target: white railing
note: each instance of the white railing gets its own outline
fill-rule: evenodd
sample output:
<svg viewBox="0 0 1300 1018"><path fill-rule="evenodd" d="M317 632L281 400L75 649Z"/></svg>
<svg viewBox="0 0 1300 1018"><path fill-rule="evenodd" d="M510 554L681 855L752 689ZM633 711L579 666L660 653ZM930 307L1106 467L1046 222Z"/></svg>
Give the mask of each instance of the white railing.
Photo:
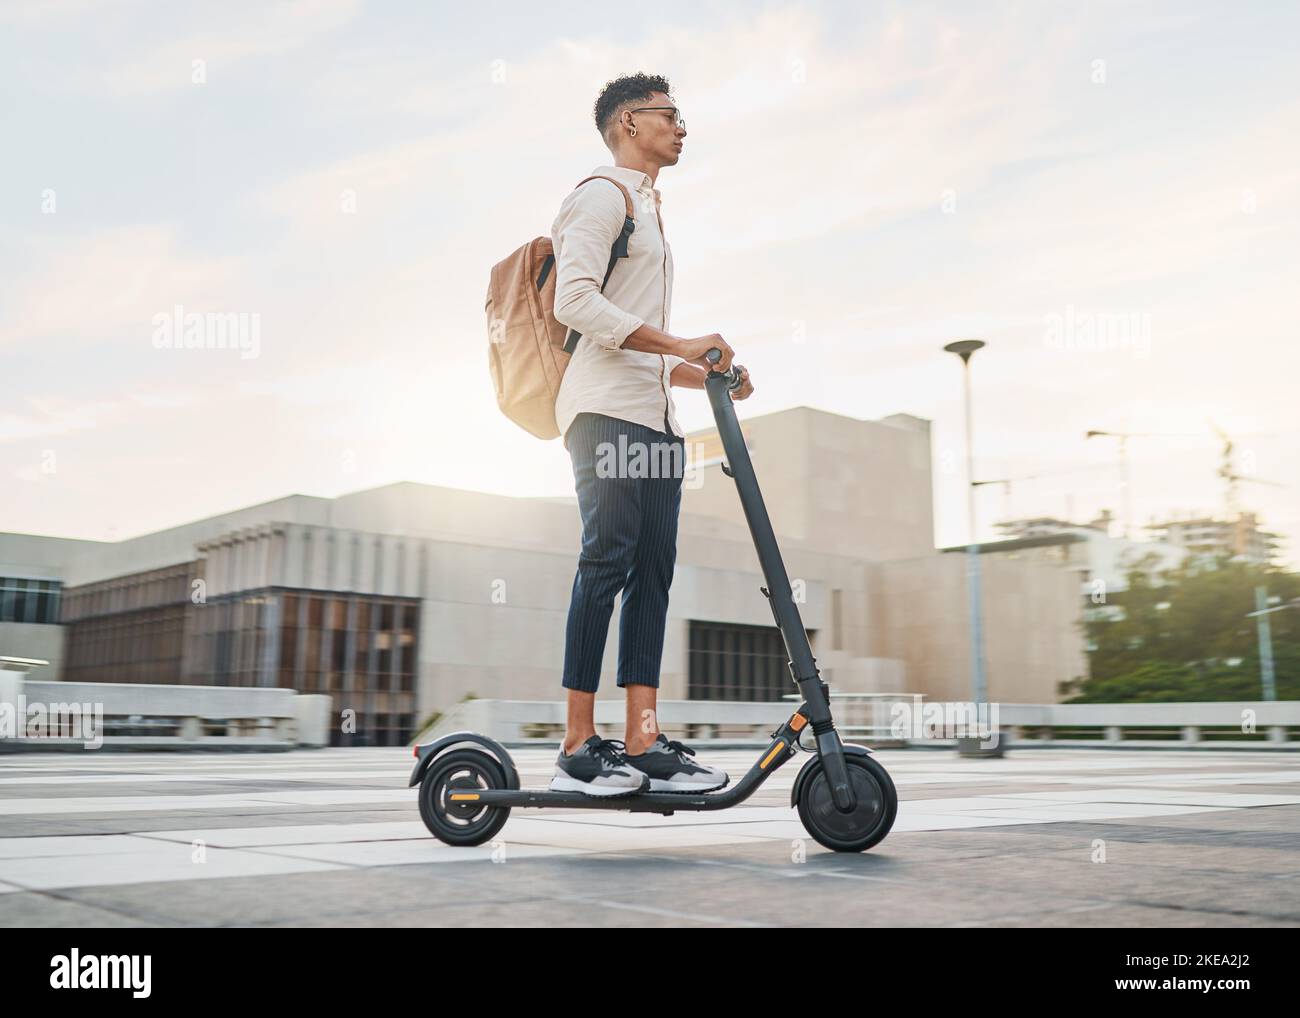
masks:
<svg viewBox="0 0 1300 1018"><path fill-rule="evenodd" d="M1178 702L1103 704L999 704L999 725L1010 732L1012 744L1094 745L1099 741L1107 745L1144 746L1265 748L1265 744L1277 748L1300 749L1300 741L1293 741L1291 729L1300 729L1300 701Z"/></svg>
<svg viewBox="0 0 1300 1018"><path fill-rule="evenodd" d="M416 745L456 731L472 731L489 736L506 745L557 745L565 730L567 707L564 701L535 701L476 699L456 703L435 723L412 740ZM757 745L766 744L766 735L792 714L792 706L780 702L660 700L656 714L660 730L671 737L686 737L720 744ZM622 700L596 700L594 711L597 732L605 737L623 738L627 710Z"/></svg>
<svg viewBox="0 0 1300 1018"><path fill-rule="evenodd" d="M0 659L0 719L0 750L56 748L120 748L285 749L328 745L330 697L322 695L302 695L291 689L157 684L25 681L22 671Z"/></svg>
<svg viewBox="0 0 1300 1018"><path fill-rule="evenodd" d="M1300 701L1086 704L990 704L986 718L1003 734L1004 745L1016 747L1055 746L1150 748L1300 749L1293 729L1300 730ZM837 728L846 739L876 746L951 746L953 738L917 736L910 720L918 711L937 717L961 716L969 704L928 701L918 693L830 693ZM759 746L767 743L769 733L791 714L798 696L775 702L668 700L658 702L657 721L665 734L721 745ZM454 731L475 731L511 746L556 745L563 735L567 710L565 702L476 699L458 703L413 741L422 744ZM624 735L625 705L621 699L597 700L594 713L598 733L618 739Z"/></svg>

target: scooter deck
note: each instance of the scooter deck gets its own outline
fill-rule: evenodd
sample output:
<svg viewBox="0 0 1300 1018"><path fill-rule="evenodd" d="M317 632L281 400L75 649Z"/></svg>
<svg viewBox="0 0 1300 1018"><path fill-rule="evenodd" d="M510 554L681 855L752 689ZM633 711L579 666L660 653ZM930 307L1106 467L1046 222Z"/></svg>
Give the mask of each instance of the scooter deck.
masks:
<svg viewBox="0 0 1300 1018"><path fill-rule="evenodd" d="M745 789L743 781L713 792L647 792L610 796L595 796L577 792L542 789L489 789L449 791L447 796L449 804L477 804L515 808L535 807L622 810L637 812L671 813L677 810L709 810L726 808L745 800L757 786L757 782Z"/></svg>
<svg viewBox="0 0 1300 1018"><path fill-rule="evenodd" d="M784 726L782 734L738 782L712 792L641 792L616 796L595 796L573 791L554 791L547 789L485 789L479 788L449 789L447 795L448 805L484 805L523 808L531 807L623 810L635 812L654 812L667 814L679 810L703 811L728 808L744 801L778 768L797 753L796 740L786 735Z"/></svg>
<svg viewBox="0 0 1300 1018"><path fill-rule="evenodd" d="M799 708L771 734L773 740L737 782L709 792L641 792L611 796L593 796L581 792L519 787L485 788L470 784L446 788L446 806L474 812L479 807L600 809L669 814L677 810L705 811L728 808L744 801L776 770L800 752L799 733L807 723L807 704L800 704ZM469 742L481 744L506 764L508 786L519 784L517 772L505 749L486 737L469 731L450 734L431 744L416 747L417 763L409 781L412 787L423 781L428 759L435 758L440 746Z"/></svg>

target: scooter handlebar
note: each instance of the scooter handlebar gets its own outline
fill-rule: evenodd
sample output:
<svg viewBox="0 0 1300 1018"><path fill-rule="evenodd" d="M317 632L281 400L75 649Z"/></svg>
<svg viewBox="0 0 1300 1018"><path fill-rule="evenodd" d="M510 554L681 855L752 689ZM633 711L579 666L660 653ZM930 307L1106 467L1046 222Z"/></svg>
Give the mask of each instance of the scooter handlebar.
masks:
<svg viewBox="0 0 1300 1018"><path fill-rule="evenodd" d="M727 386L729 390L737 390L743 383L743 378L738 370L733 365L728 371L720 373L710 371L711 374L715 373L722 374L727 380ZM705 355L705 359L712 364L718 363L721 359L721 351L717 348L710 348Z"/></svg>

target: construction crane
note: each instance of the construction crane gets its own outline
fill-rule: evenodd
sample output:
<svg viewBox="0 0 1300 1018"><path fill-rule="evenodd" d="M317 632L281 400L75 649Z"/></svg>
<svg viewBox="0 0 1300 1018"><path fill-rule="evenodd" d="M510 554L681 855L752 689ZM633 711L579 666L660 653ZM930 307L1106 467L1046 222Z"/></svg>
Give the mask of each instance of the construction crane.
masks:
<svg viewBox="0 0 1300 1018"><path fill-rule="evenodd" d="M1012 519L1011 504L1012 484L1017 483L1074 474L1100 468L1095 464L1083 464L1072 468L1038 471L1032 474L973 481L972 487L1001 485L1003 492L1003 517L1008 520ZM1066 518L1068 523L1072 514L1067 511Z"/></svg>
<svg viewBox="0 0 1300 1018"><path fill-rule="evenodd" d="M1223 443L1219 467L1216 473L1225 483L1225 508L1228 523L1235 522L1240 516L1240 508L1238 496L1238 483L1244 482L1284 488L1286 484L1237 473L1235 463L1235 444L1230 436L1213 422L1209 421L1210 426L1215 432Z"/></svg>
<svg viewBox="0 0 1300 1018"><path fill-rule="evenodd" d="M1127 443L1130 438L1157 438L1194 437L1180 433L1141 433L1101 430L1090 430L1086 432L1085 439L1096 437L1111 437L1119 440L1120 473L1121 477L1120 483L1123 518L1122 535L1125 539L1129 539L1132 516L1127 449Z"/></svg>

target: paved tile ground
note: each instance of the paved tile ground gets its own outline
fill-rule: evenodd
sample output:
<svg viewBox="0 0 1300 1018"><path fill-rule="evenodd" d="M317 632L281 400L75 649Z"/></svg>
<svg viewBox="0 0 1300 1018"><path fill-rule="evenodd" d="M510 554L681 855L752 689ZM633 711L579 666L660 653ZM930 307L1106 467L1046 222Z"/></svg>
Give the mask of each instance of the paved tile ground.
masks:
<svg viewBox="0 0 1300 1018"><path fill-rule="evenodd" d="M408 749L337 749L273 754L28 754L0 756L0 926L414 925L569 925L1272 926L1300 926L1300 756L1284 753L1035 749L1015 751L1002 760L962 760L948 750L881 751L901 797L898 821L888 839L866 854L828 853L807 836L788 800L802 757L788 762L753 798L729 811L664 816L601 811L515 810L493 847L453 848L433 840L419 820ZM526 787L548 782L555 752L522 749L514 754ZM727 768L737 780L756 753L700 749L700 756Z"/></svg>

